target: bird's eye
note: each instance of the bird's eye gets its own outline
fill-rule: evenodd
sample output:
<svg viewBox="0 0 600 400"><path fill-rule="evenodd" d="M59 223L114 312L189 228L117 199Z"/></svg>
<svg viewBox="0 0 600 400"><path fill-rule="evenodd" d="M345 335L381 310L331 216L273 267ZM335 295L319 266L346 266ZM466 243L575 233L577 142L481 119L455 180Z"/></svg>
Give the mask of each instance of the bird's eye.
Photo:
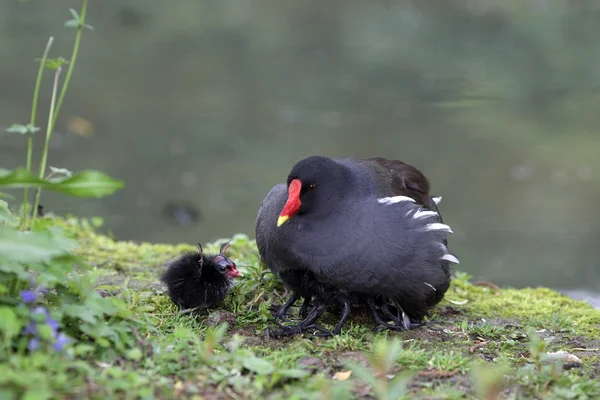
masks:
<svg viewBox="0 0 600 400"><path fill-rule="evenodd" d="M316 189L316 185L314 184L310 184L309 187L310 190L312 190Z"/></svg>

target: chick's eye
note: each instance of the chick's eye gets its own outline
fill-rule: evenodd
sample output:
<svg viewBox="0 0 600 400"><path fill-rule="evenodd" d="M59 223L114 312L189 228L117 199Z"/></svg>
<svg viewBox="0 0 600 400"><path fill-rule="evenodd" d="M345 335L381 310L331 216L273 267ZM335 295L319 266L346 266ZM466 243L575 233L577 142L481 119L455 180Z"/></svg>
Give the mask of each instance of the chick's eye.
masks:
<svg viewBox="0 0 600 400"><path fill-rule="evenodd" d="M310 190L312 190L316 189L316 185L314 184L310 184L309 187Z"/></svg>

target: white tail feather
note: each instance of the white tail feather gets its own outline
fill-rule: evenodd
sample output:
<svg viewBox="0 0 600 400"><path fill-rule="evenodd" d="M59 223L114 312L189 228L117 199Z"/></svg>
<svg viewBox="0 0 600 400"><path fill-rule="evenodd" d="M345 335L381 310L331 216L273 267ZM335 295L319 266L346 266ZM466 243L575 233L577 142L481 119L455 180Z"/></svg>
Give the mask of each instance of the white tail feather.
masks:
<svg viewBox="0 0 600 400"><path fill-rule="evenodd" d="M393 196L395 197L391 197L379 198L378 201L379 203L384 204L393 204L405 201L414 202L415 202L415 200L409 197L405 196Z"/></svg>
<svg viewBox="0 0 600 400"><path fill-rule="evenodd" d="M442 199L442 196L438 196L436 197L432 197L432 199L436 205L440 203Z"/></svg>
<svg viewBox="0 0 600 400"><path fill-rule="evenodd" d="M455 264L459 264L460 263L459 261L454 255L450 254L446 254L440 258L443 260L445 260L451 262Z"/></svg>
<svg viewBox="0 0 600 400"><path fill-rule="evenodd" d="M427 225L426 225L425 229L428 231L437 230L446 232L451 233L453 233L451 229L448 225L440 223L431 223Z"/></svg>
<svg viewBox="0 0 600 400"><path fill-rule="evenodd" d="M438 214L437 212L433 211L425 211L422 209L418 209L413 216L414 220L415 219L432 216L437 216Z"/></svg>

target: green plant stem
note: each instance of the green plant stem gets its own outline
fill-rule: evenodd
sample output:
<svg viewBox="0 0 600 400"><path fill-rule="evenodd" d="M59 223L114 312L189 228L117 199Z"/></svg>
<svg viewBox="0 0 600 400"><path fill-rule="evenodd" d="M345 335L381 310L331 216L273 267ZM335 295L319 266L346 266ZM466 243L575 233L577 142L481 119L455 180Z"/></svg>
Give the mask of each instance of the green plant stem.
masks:
<svg viewBox="0 0 600 400"><path fill-rule="evenodd" d="M83 3L80 14L79 24L77 28L77 32L73 49L69 65L61 91L56 107L56 111L54 117L52 121L52 128L53 128L57 120L64 97L65 97L68 86L76 61L79 50L82 34L85 22L88 0L83 0Z"/></svg>
<svg viewBox="0 0 600 400"><path fill-rule="evenodd" d="M54 38L51 36L48 41L41 60L34 90L30 123L31 128L35 126L37 108L39 96L39 92L45 67L46 60L53 42ZM32 153L33 141L33 133L29 132L28 135L27 152L26 169L29 173L31 170ZM23 211L21 223L21 228L22 230L26 227L28 196L28 188L24 189Z"/></svg>
<svg viewBox="0 0 600 400"><path fill-rule="evenodd" d="M65 96L74 67L76 63L77 57L79 50L86 15L88 0L83 0L74 46L66 76L55 108L54 105L51 106L52 112L49 118L46 140L42 155L42 161L40 167L40 171L39 178L43 179L45 170L50 136L53 130L59 114L61 106ZM33 230L37 218L39 201L41 194L41 188L37 188L36 191L31 228ZM53 93L53 103L55 99L58 77L59 73L57 72L55 83L55 89Z"/></svg>
<svg viewBox="0 0 600 400"><path fill-rule="evenodd" d="M46 134L46 138L40 166L39 178L44 180L44 174L46 167L47 158L49 142L51 137L52 131L52 121L55 116L56 97L58 89L58 83L60 75L62 68L58 67L56 71L55 76L52 95L49 114L49 118L47 130ZM37 215L37 211L41 194L41 188L38 188L36 191L31 228L33 230L35 226L35 222Z"/></svg>

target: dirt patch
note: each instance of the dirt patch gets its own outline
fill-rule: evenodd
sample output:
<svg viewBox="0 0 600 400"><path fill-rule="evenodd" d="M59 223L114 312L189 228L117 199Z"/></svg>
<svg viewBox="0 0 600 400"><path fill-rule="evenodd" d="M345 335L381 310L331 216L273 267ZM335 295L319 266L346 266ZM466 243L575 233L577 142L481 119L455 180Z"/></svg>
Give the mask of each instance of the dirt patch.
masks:
<svg viewBox="0 0 600 400"><path fill-rule="evenodd" d="M324 370L325 368L325 362L321 358L306 356L299 360L297 365L301 368L312 372L313 373Z"/></svg>

